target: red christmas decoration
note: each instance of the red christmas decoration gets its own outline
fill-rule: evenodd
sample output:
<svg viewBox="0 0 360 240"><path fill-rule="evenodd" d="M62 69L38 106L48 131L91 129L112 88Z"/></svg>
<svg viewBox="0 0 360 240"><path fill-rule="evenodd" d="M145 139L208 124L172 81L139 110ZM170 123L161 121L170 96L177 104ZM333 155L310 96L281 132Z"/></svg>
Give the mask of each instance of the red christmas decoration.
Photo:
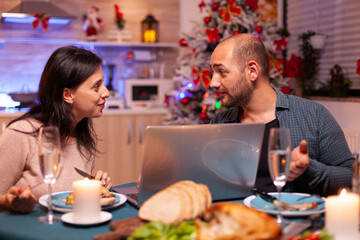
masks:
<svg viewBox="0 0 360 240"><path fill-rule="evenodd" d="M183 47L187 47L188 45L188 44L184 38L181 38L179 41L179 45Z"/></svg>
<svg viewBox="0 0 360 240"><path fill-rule="evenodd" d="M285 49L287 46L286 36L284 35L281 36L283 37L279 40L274 40L274 44L276 45L276 49L277 51L281 51L282 49L282 45Z"/></svg>
<svg viewBox="0 0 360 240"><path fill-rule="evenodd" d="M301 58L293 54L292 54L289 60L287 60L285 64L285 68L283 72L283 76L285 77L292 78L299 78L300 74L300 70L301 68L302 62Z"/></svg>
<svg viewBox="0 0 360 240"><path fill-rule="evenodd" d="M224 22L230 22L232 14L237 16L241 14L242 10L243 9L239 6L237 6L234 0L227 0L228 4L220 9L219 8L219 13L221 17L222 17Z"/></svg>
<svg viewBox="0 0 360 240"><path fill-rule="evenodd" d="M219 8L219 3L217 2L213 2L215 3L211 4L211 8L214 12L215 11Z"/></svg>
<svg viewBox="0 0 360 240"><path fill-rule="evenodd" d="M270 59L270 71L273 67L274 68L276 72L281 72L282 68L283 60L284 60L283 57L279 57L277 58L273 56L272 55L272 54L269 55Z"/></svg>
<svg viewBox="0 0 360 240"><path fill-rule="evenodd" d="M360 75L360 59L358 60L357 61L357 66L356 73Z"/></svg>
<svg viewBox="0 0 360 240"><path fill-rule="evenodd" d="M181 103L184 105L187 105L189 103L189 99L185 97L186 98L181 99Z"/></svg>
<svg viewBox="0 0 360 240"><path fill-rule="evenodd" d="M206 7L205 2L202 0L200 4L198 5L200 9L200 13L202 13L202 9L205 7Z"/></svg>
<svg viewBox="0 0 360 240"><path fill-rule="evenodd" d="M255 31L260 34L262 33L263 29L264 28L260 25L258 25L255 27Z"/></svg>
<svg viewBox="0 0 360 240"><path fill-rule="evenodd" d="M31 24L34 30L35 29L36 29L40 22L41 24L41 25L44 31L47 31L49 29L49 25L48 22L50 18L51 17L43 13L39 14L41 13L35 13L34 18L35 16L35 19Z"/></svg>
<svg viewBox="0 0 360 240"><path fill-rule="evenodd" d="M215 39L217 43L218 42L220 41L220 36L218 30L218 28L216 27L212 29L206 29L206 34L208 35L207 38L208 42L213 42Z"/></svg>
<svg viewBox="0 0 360 240"><path fill-rule="evenodd" d="M258 0L246 0L246 4L245 5L251 8L255 11L257 10L258 6Z"/></svg>
<svg viewBox="0 0 360 240"><path fill-rule="evenodd" d="M199 118L204 121L208 119L206 118L208 118L206 113L205 112L201 112L199 115Z"/></svg>
<svg viewBox="0 0 360 240"><path fill-rule="evenodd" d="M206 24L210 22L211 20L211 16L208 16L204 18L204 21Z"/></svg>
<svg viewBox="0 0 360 240"><path fill-rule="evenodd" d="M209 87L211 80L210 74L210 70L208 68L202 69L198 67L192 67L193 83L194 81L195 87L198 87L200 83L201 82L206 89Z"/></svg>
<svg viewBox="0 0 360 240"><path fill-rule="evenodd" d="M240 33L239 31L235 31L234 30L233 35L236 35Z"/></svg>
<svg viewBox="0 0 360 240"><path fill-rule="evenodd" d="M126 59L129 60L133 60L134 58L134 54L132 50L130 48L126 54Z"/></svg>

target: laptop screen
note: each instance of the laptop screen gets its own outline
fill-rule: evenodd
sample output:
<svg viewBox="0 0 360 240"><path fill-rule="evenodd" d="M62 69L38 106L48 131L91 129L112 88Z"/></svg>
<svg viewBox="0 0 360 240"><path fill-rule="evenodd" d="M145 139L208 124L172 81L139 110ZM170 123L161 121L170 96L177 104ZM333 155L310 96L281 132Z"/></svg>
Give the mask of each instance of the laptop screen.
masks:
<svg viewBox="0 0 360 240"><path fill-rule="evenodd" d="M191 180L198 183L206 184L209 188L214 200L220 200L240 198L250 195L255 182L265 125L261 123L250 123L246 124L218 124L196 125L172 126L150 126L145 129L145 140L143 161L139 194L139 206L147 199L158 191L163 189L175 182L182 180Z"/></svg>

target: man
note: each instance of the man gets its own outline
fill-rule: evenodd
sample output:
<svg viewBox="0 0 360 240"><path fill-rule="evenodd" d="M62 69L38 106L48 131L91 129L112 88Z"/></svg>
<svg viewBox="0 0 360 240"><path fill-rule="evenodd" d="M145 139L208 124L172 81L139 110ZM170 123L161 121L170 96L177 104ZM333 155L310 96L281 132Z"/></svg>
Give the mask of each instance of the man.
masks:
<svg viewBox="0 0 360 240"><path fill-rule="evenodd" d="M285 127L290 128L293 149L291 155L290 171L288 177L288 182L284 189L285 191L315 193L323 195L337 194L340 188L351 187L353 159L340 126L326 109L320 104L291 95L285 95L277 89L272 87L269 81L269 54L261 41L249 34L238 34L225 40L218 45L211 56L211 67L213 71L211 86L220 92L223 106L229 107L229 109L214 116L210 123L266 123L264 138L255 187L265 191L275 191L276 189L272 182L268 169L267 156L268 135L270 127Z"/></svg>

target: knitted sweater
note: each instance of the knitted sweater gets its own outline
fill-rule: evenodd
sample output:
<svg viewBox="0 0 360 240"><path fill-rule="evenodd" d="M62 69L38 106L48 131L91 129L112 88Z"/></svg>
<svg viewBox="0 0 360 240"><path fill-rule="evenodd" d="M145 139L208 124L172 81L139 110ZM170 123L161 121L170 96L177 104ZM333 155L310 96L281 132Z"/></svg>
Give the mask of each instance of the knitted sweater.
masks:
<svg viewBox="0 0 360 240"><path fill-rule="evenodd" d="M14 130L19 130L25 132L32 132L41 125L33 119L21 120L14 123L7 128L0 136L0 195L5 194L12 185L24 188L29 183L32 187L32 191L37 198L48 193L48 186L43 182L38 153L38 142L37 138L29 134L19 132ZM83 179L73 168L76 167L84 171L92 174L94 170L94 157L88 160L78 150L76 142L67 144L62 148L60 159L60 173L56 182L53 186L53 192L64 191L71 191L73 181Z"/></svg>

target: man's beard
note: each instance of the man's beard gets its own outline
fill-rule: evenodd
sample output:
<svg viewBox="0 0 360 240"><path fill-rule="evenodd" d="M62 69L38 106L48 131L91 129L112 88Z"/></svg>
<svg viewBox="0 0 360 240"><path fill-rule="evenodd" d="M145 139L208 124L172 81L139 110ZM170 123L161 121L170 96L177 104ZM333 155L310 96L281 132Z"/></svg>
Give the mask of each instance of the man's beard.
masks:
<svg viewBox="0 0 360 240"><path fill-rule="evenodd" d="M226 107L231 107L238 106L243 107L247 105L250 101L252 97L253 93L253 91L252 86L248 83L247 83L246 79L242 79L238 82L240 83L234 87L232 96L229 93L229 91L226 91L227 95L227 101L222 100L222 105Z"/></svg>

